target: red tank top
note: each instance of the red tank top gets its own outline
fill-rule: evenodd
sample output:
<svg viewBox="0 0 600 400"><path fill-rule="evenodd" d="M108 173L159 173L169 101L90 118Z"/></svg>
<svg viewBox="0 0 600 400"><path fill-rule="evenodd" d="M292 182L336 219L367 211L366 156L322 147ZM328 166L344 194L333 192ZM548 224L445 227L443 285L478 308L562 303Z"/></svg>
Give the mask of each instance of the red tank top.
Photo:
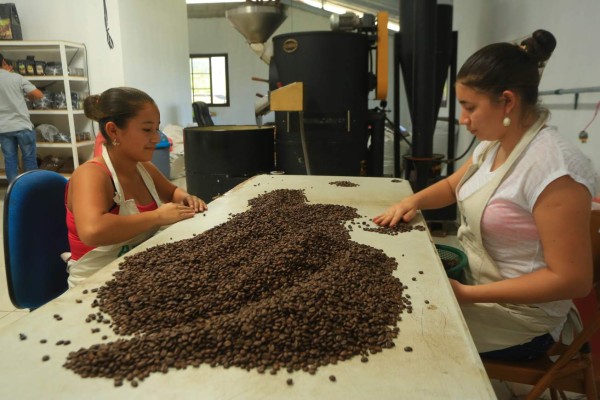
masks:
<svg viewBox="0 0 600 400"><path fill-rule="evenodd" d="M68 230L68 237L71 253L71 259L75 261L81 258L87 253L96 247L89 246L82 242L78 235L73 214L67 206L67 195L69 182L67 182L65 193L66 222ZM154 210L158 208L156 201L154 201L146 205L137 205L138 210L140 213ZM105 165L97 161L92 160L91 162L100 165L112 179L112 175ZM112 214L118 215L120 207L116 204L108 211Z"/></svg>

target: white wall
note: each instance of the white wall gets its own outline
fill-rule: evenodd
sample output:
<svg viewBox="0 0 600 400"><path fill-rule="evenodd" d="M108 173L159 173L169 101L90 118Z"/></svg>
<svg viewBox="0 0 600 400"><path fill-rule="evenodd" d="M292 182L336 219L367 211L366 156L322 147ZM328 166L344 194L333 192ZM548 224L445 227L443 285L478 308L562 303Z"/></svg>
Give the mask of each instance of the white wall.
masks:
<svg viewBox="0 0 600 400"><path fill-rule="evenodd" d="M103 2L84 0L14 0L19 14L25 40L62 40L83 43L87 46L88 66L91 93L95 94L116 86L134 86L149 93L156 101L161 111L162 126L171 123L185 126L193 121L190 103L189 82L187 16L185 0L129 0L125 1L107 0L110 35L114 42L114 49L109 48L105 33Z"/></svg>
<svg viewBox="0 0 600 400"><path fill-rule="evenodd" d="M109 12L109 23L111 36L115 39L115 49L111 50L107 47L103 13L103 6L101 1L56 0L48 1L23 0L14 0L20 18L24 40L64 40L86 44L88 60L88 70L92 94L107 87L123 85L123 64L118 17L117 0L108 0L107 5Z"/></svg>
<svg viewBox="0 0 600 400"><path fill-rule="evenodd" d="M531 33L538 28L546 29L554 34L557 40L557 46L544 71L539 90L550 90L600 86L600 46L598 42L600 35L600 25L597 20L600 15L600 0L577 0L573 1L553 0L543 0L511 1L493 0L488 15L493 15L495 22L488 27L492 41L511 41ZM542 104L547 106L552 114L550 123L557 126L562 135L577 145L593 162L597 172L600 171L600 117L588 128L589 140L584 144L578 140L578 134L593 117L593 108L600 100L600 92L580 95L580 109L573 110L573 95L549 96L541 96ZM465 0L456 0L460 3Z"/></svg>
<svg viewBox="0 0 600 400"><path fill-rule="evenodd" d="M144 90L154 98L161 112L162 127L168 124L189 125L192 121L192 116L189 62L189 49L187 23L187 11L185 0L128 0L118 2L119 8L123 60L124 82L129 86L137 87Z"/></svg>

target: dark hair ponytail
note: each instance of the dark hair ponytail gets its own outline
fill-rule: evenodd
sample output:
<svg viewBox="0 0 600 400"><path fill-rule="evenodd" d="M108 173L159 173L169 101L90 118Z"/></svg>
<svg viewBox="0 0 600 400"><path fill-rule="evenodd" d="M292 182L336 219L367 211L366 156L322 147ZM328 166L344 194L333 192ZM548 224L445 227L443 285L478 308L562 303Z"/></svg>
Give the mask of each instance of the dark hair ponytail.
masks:
<svg viewBox="0 0 600 400"><path fill-rule="evenodd" d="M136 116L139 111L148 103L156 105L154 101L149 95L142 91L134 88L126 87L118 87L109 89L98 95L91 95L86 98L84 102L84 113L90 119L99 122L101 133L109 144L110 140L105 128L107 122L114 122L119 128L124 129L128 121Z"/></svg>
<svg viewBox="0 0 600 400"><path fill-rule="evenodd" d="M541 29L535 31L532 36L522 41L520 45L509 43L497 43L486 46L474 53L462 66L457 76L457 82L483 93L487 94L494 99L499 98L504 90L514 91L521 97L523 106L525 111L536 111L538 100L538 90L541 74L539 69L543 67L551 55L556 46L556 40L550 32Z"/></svg>

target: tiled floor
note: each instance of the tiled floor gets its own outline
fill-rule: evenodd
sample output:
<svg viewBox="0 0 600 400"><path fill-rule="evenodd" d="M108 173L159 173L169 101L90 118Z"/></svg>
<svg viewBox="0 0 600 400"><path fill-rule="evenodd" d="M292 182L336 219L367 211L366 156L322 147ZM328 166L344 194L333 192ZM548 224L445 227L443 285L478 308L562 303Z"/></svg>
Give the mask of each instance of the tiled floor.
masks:
<svg viewBox="0 0 600 400"><path fill-rule="evenodd" d="M0 328L13 322L27 315L28 310L17 310L12 304L9 297L4 269L4 250L2 245L0 249ZM523 395L527 393L527 388L521 385L512 385L497 381L492 381L492 384L499 400L504 400L524 398ZM444 244L457 247L460 247L455 235L449 235L444 237L434 236L433 238L435 243ZM8 184L0 182L0 211L3 209L4 197ZM176 185L185 188L185 178L180 178L173 181ZM3 243L2 214L0 213L0 243ZM582 399L585 397L577 396L573 396L572 399ZM544 396L543 399L549 399L549 396Z"/></svg>

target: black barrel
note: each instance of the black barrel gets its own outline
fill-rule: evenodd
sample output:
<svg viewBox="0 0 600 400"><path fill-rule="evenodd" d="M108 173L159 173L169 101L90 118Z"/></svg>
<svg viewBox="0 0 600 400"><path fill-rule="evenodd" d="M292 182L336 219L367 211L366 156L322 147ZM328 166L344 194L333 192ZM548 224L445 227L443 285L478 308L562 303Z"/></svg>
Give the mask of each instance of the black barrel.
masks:
<svg viewBox="0 0 600 400"><path fill-rule="evenodd" d="M274 127L270 126L224 126L193 127L184 129L184 148L187 191L201 198L207 202L231 189L238 184L253 176L274 171Z"/></svg>
<svg viewBox="0 0 600 400"><path fill-rule="evenodd" d="M318 31L283 34L273 37L273 57L270 64L269 82L271 90L295 82L302 82L304 86L304 124L308 155L312 174L321 175L358 175L367 155L369 74L368 70L369 40L366 35L356 33ZM276 136L276 168L290 174L302 174L306 173L300 135L298 112L275 112Z"/></svg>

